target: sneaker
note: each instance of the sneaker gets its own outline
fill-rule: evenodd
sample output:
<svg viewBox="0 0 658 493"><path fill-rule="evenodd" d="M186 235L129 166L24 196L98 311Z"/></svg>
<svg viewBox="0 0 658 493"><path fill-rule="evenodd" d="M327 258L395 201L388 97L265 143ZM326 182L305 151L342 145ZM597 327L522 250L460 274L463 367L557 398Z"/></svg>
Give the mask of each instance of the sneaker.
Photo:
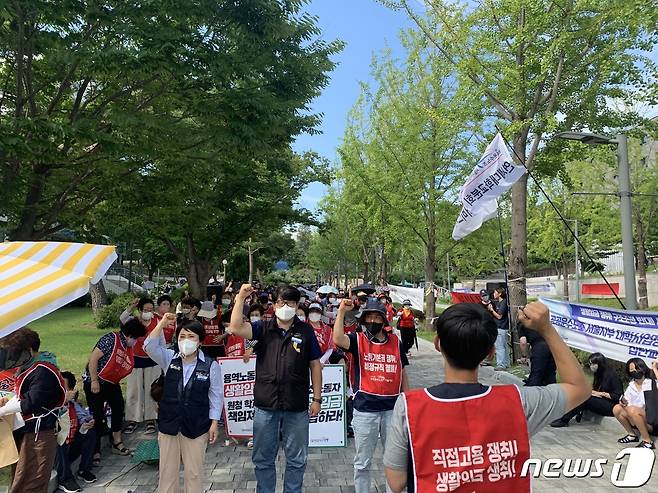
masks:
<svg viewBox="0 0 658 493"><path fill-rule="evenodd" d="M65 492L66 493L76 493L82 491L82 489L78 483L73 479L72 478L67 480L66 480L59 484L59 489Z"/></svg>
<svg viewBox="0 0 658 493"><path fill-rule="evenodd" d="M649 441L649 442L642 440L637 446L637 448L644 448L651 449L655 449L655 445L653 442Z"/></svg>
<svg viewBox="0 0 658 493"><path fill-rule="evenodd" d="M568 427L569 425L568 421L566 421L560 418L558 418L550 423L550 426L555 428L564 427Z"/></svg>
<svg viewBox="0 0 658 493"><path fill-rule="evenodd" d="M95 475L89 471L79 471L77 475L80 478L86 483L90 484L96 482L97 479Z"/></svg>

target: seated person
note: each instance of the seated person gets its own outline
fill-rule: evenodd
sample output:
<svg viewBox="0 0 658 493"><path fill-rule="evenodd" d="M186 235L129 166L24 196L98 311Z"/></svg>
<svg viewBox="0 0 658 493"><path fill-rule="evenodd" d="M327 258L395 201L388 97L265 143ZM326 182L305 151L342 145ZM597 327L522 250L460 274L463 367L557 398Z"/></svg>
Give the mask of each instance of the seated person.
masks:
<svg viewBox="0 0 658 493"><path fill-rule="evenodd" d="M609 367L607 360L603 354L597 352L590 355L586 364L594 376L591 395L585 402L578 406L568 413L551 423L551 427L564 427L568 426L570 420L575 416L577 422L580 422L583 411L587 410L595 414L602 416L613 416L613 408L618 403L623 391L622 383L619 377L612 368Z"/></svg>
<svg viewBox="0 0 658 493"><path fill-rule="evenodd" d="M86 483L94 483L96 479L95 475L91 472L94 452L96 443L96 433L94 429L94 420L90 412L83 408L77 401L78 391L75 390L76 378L71 372L63 371L62 375L66 392L66 402L65 407L68 411L71 425L68 436L63 444L58 446L57 453L57 474L59 485L59 489L67 493L78 492L82 490L71 471L71 465L80 456L80 463L77 476Z"/></svg>
<svg viewBox="0 0 658 493"><path fill-rule="evenodd" d="M630 358L626 364L626 371L631 380L624 394L617 405L613 409L614 415L627 431L627 435L617 440L623 444L641 441L637 447L655 449L655 445L651 439L650 435L653 431L653 427L647 423L646 417L644 391L651 390L651 372L643 360L639 358ZM654 377L658 378L658 366L654 361L653 368ZM636 428L640 435L639 439L636 433Z"/></svg>

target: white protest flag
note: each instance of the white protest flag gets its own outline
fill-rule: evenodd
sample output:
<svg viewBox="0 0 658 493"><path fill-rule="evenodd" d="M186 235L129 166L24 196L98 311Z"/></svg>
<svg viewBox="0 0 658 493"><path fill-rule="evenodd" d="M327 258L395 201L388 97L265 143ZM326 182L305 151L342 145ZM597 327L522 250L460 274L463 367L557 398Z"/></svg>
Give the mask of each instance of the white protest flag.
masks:
<svg viewBox="0 0 658 493"><path fill-rule="evenodd" d="M515 166L502 137L499 132L487 148L460 191L459 198L462 207L452 234L453 240L460 240L480 227L484 221L496 216L497 208L497 203L496 199L509 189L525 172L525 168L521 166Z"/></svg>

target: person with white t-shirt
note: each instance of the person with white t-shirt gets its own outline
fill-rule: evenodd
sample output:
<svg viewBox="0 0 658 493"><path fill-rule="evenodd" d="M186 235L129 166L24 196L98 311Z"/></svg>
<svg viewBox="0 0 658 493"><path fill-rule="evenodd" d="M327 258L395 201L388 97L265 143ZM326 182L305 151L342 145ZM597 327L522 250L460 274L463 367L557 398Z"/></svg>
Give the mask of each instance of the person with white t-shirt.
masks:
<svg viewBox="0 0 658 493"><path fill-rule="evenodd" d="M645 404L644 392L652 389L651 380L653 376L658 379L658 365L654 362L652 366L654 375L642 359L638 358L630 358L626 364L626 373L632 379L619 402L613 409L613 414L626 430L628 434L617 441L623 444L641 441L636 447L655 449L655 445L651 438L651 433L654 431L652 425L647 422ZM641 436L636 435L636 429Z"/></svg>

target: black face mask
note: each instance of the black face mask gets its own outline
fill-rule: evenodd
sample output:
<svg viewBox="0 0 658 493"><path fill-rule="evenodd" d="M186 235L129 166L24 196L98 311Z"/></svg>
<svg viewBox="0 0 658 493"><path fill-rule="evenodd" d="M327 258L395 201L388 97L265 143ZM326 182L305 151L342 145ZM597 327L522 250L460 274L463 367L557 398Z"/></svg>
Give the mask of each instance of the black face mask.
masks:
<svg viewBox="0 0 658 493"><path fill-rule="evenodd" d="M363 325L367 336L371 339L376 336L380 334L384 327L384 323L365 323Z"/></svg>
<svg viewBox="0 0 658 493"><path fill-rule="evenodd" d="M20 350L13 348L0 348L0 370L3 370L20 367L32 359L31 351L27 350Z"/></svg>
<svg viewBox="0 0 658 493"><path fill-rule="evenodd" d="M629 375L635 380L639 380L645 377L645 373L643 371L639 370L637 370L629 372Z"/></svg>

